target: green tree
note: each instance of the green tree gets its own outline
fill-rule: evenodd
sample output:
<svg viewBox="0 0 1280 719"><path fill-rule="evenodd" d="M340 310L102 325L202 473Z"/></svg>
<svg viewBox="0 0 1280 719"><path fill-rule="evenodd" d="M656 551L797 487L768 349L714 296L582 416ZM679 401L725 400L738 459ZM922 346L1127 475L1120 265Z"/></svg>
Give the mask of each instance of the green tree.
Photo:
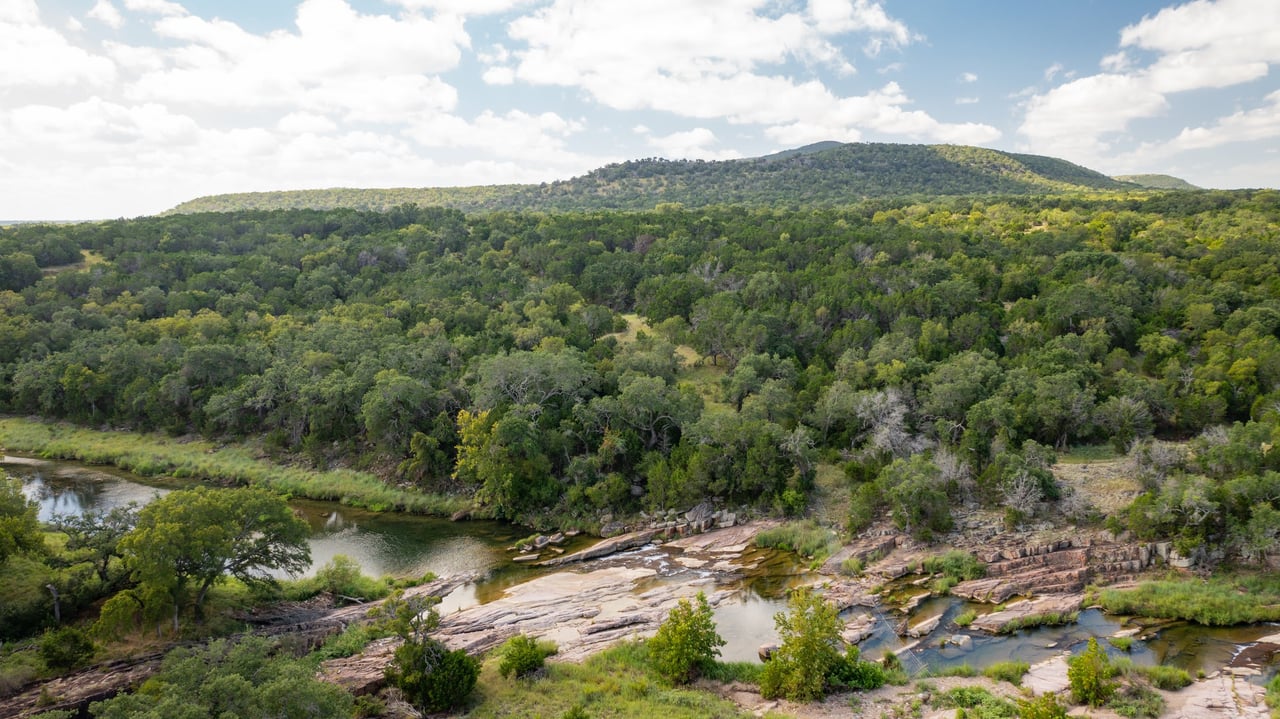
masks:
<svg viewBox="0 0 1280 719"><path fill-rule="evenodd" d="M401 592L388 599L381 609L386 626L399 636L403 642L395 650L392 661L384 670L388 682L402 690L411 703L425 711L432 712L444 711L460 705L474 690L481 664L462 650L451 650L428 634L438 626L439 618L435 606L440 600L436 597L419 596L407 597Z"/></svg>
<svg viewBox="0 0 1280 719"><path fill-rule="evenodd" d="M501 649L501 658L498 669L501 676L508 677L513 675L518 678L525 677L537 671L543 667L545 659L557 651L556 647L551 642L541 643L529 636L522 634L510 638L506 641Z"/></svg>
<svg viewBox="0 0 1280 719"><path fill-rule="evenodd" d="M647 642L651 658L659 674L673 683L681 684L689 682L708 667L720 653L720 647L727 643L717 633L711 608L703 592L699 592L693 604L687 599L681 599L659 628L657 634Z"/></svg>
<svg viewBox="0 0 1280 719"><path fill-rule="evenodd" d="M0 476L0 566L12 555L21 552L27 552L42 549L44 540L37 519L37 505L23 494L21 481L4 474Z"/></svg>
<svg viewBox="0 0 1280 719"><path fill-rule="evenodd" d="M1068 679L1074 700L1092 706L1102 706L1114 691L1115 687L1111 680L1115 672L1108 657L1095 638L1090 638L1086 651L1068 660Z"/></svg>
<svg viewBox="0 0 1280 719"><path fill-rule="evenodd" d="M810 701L822 697L832 676L838 672L844 659L839 650L843 643L841 636L844 625L834 606L808 588L802 588L792 593L789 603L789 613L776 613L773 620L782 643L765 665L760 684L762 695L768 698L782 697L795 701Z"/></svg>
<svg viewBox="0 0 1280 719"><path fill-rule="evenodd" d="M172 492L150 503L139 512L137 526L120 540L120 550L136 581L164 592L171 604L175 632L182 609L191 602L198 620L203 618L203 604L211 587L230 576L248 582L272 582L270 570L300 572L310 564L309 527L296 516L282 497L258 488L216 489L200 488Z"/></svg>
<svg viewBox="0 0 1280 719"><path fill-rule="evenodd" d="M139 507L132 502L124 506L115 507L107 511L90 510L78 515L55 515L50 522L51 528L67 535L66 549L91 562L99 579L105 585L110 585L121 576L112 577L111 567L112 559L121 557L119 548L120 540L136 525Z"/></svg>

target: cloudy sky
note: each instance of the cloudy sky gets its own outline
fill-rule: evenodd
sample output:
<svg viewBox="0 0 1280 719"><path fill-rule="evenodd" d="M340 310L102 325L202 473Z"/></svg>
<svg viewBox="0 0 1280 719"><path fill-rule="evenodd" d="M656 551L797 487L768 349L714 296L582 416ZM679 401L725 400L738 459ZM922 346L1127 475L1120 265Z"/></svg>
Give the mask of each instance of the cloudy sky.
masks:
<svg viewBox="0 0 1280 719"><path fill-rule="evenodd" d="M1164 172L1210 187L1278 186L1280 175L1280 80L1269 71L1280 62L1280 3L1276 0L1197 0L1185 3L1132 0L185 0L0 0L0 219L87 219L156 213L194 196L224 192L347 186L424 186L535 182L569 178L608 162L643 157L723 159L754 156L822 140L958 143L1059 156L1109 173Z"/></svg>

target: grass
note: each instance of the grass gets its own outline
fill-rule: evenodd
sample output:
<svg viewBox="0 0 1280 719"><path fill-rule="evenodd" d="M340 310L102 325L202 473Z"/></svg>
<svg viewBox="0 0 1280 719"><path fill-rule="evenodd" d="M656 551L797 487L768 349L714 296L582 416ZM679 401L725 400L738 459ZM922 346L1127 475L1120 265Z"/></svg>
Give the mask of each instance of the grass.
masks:
<svg viewBox="0 0 1280 719"><path fill-rule="evenodd" d="M1072 447L1066 452L1058 455L1058 462L1070 464L1114 460L1123 456L1116 451L1112 445L1108 444L1089 445Z"/></svg>
<svg viewBox="0 0 1280 719"><path fill-rule="evenodd" d="M772 548L795 552L796 554L819 561L830 555L838 545L838 541L831 531L810 520L795 522L789 522L780 526L760 532L755 539L756 546L763 548Z"/></svg>
<svg viewBox="0 0 1280 719"><path fill-rule="evenodd" d="M1129 652L1131 648L1133 640L1132 636L1120 636L1118 637L1110 637L1107 641L1114 647L1125 652Z"/></svg>
<svg viewBox="0 0 1280 719"><path fill-rule="evenodd" d="M1122 657L1111 660L1111 665L1116 673L1128 677L1136 676L1144 678L1157 688L1168 691L1177 691L1189 685L1194 681L1186 670L1176 667L1164 665L1137 665L1129 657Z"/></svg>
<svg viewBox="0 0 1280 719"><path fill-rule="evenodd" d="M998 634L1012 634L1020 630L1043 626L1058 626L1076 622L1078 618L1078 612L1046 612L1037 614L1033 614L1018 618L1000 628Z"/></svg>
<svg viewBox="0 0 1280 719"><path fill-rule="evenodd" d="M953 708L957 710L956 716L971 717L975 719L1015 719L1019 716L1017 706L1011 702L996 696L986 689L979 687L966 686L953 688L935 695L931 703L938 708Z"/></svg>
<svg viewBox="0 0 1280 719"><path fill-rule="evenodd" d="M281 465L259 458L247 447L217 447L206 441L181 441L160 435L125 432L105 432L21 418L2 418L0 422L0 444L9 450L33 454L50 459L68 459L96 465L112 465L145 477L162 476L220 484L260 486L290 496L338 502L375 511L399 511L445 517L470 506L470 501L463 498L417 492L390 486L371 473L343 469L323 471Z"/></svg>
<svg viewBox="0 0 1280 719"><path fill-rule="evenodd" d="M982 578L985 574L985 565L972 554L959 550L952 550L943 554L930 557L921 562L925 571L932 574L938 574L961 581Z"/></svg>
<svg viewBox="0 0 1280 719"><path fill-rule="evenodd" d="M1016 686L1020 686L1022 678L1030 669L1029 663L1021 661L1002 661L991 665L983 670L983 675L994 680L1007 682Z"/></svg>
<svg viewBox="0 0 1280 719"><path fill-rule="evenodd" d="M554 662L547 665L543 677L530 681L505 681L499 676L497 657L492 658L485 663L467 716L482 719L505 717L561 717L578 708L577 716L587 716L593 719L651 716L667 719L732 718L748 717L732 703L709 692L669 687L649 666L647 651L642 643L626 642L596 654L579 664Z"/></svg>
<svg viewBox="0 0 1280 719"><path fill-rule="evenodd" d="M1257 575L1233 575L1198 581L1179 580L1146 582L1132 589L1104 589L1097 593L1096 601L1107 613L1185 620L1208 626L1224 626L1280 620L1280 577Z"/></svg>
<svg viewBox="0 0 1280 719"><path fill-rule="evenodd" d="M977 612L974 610L967 610L954 617L954 623L960 627L967 627L977 618Z"/></svg>

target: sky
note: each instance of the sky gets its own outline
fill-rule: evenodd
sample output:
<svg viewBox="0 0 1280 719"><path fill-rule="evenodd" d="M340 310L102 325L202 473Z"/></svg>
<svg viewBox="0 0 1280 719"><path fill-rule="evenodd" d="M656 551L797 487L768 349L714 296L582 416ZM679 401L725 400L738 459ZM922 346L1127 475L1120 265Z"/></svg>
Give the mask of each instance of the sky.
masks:
<svg viewBox="0 0 1280 719"><path fill-rule="evenodd" d="M570 178L611 162L648 157L716 160L757 156L818 141L967 144L1060 157L1109 174L1167 173L1208 188L1277 187L1280 176L1280 80L1270 72L1280 61L1280 0L543 0L0 0L0 220L76 220L151 215L194 197L219 193L331 187L415 187L539 182Z"/></svg>

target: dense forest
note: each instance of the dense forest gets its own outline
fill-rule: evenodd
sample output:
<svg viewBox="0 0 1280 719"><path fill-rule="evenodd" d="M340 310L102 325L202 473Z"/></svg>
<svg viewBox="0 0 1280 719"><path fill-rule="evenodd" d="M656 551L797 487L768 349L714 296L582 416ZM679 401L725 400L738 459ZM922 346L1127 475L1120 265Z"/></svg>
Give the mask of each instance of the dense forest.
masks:
<svg viewBox="0 0 1280 719"><path fill-rule="evenodd" d="M952 507L975 502L1003 508L1013 524L1047 510L1075 512L1047 470L1055 448L1109 441L1145 456L1148 490L1123 522L1145 536L1177 536L1187 552L1210 543L1256 559L1280 535L1280 453L1272 452L1280 409L1280 192L1179 193L1133 196L869 201L839 209L662 208L647 212L485 213L404 206L385 212L308 210L181 215L68 226L18 226L0 232L6 271L0 303L0 408L105 427L234 438L262 437L273 450L322 466L338 463L374 469L392 483L471 496L484 513L536 525L575 521L591 524L607 513L686 507L705 498L787 514L803 513L818 467L841 468L853 497L849 528L858 529L883 512L923 538L950 527ZM1193 441L1193 452L1170 455L1152 437ZM74 249L92 261L45 275L38 269L66 263Z"/></svg>
<svg viewBox="0 0 1280 719"><path fill-rule="evenodd" d="M405 203L447 207L467 212L506 210L577 211L609 209L646 210L660 203L679 203L689 207L734 204L774 207L790 205L841 205L872 197L1038 194L1092 190L1138 189L1146 184L1121 182L1083 167L1052 157L1008 153L970 146L824 142L763 157L724 161L672 161L654 158L611 164L570 180L534 185L508 185L446 188L334 189L227 194L198 198L175 207L173 213L219 212L248 210L352 208L383 211Z"/></svg>

